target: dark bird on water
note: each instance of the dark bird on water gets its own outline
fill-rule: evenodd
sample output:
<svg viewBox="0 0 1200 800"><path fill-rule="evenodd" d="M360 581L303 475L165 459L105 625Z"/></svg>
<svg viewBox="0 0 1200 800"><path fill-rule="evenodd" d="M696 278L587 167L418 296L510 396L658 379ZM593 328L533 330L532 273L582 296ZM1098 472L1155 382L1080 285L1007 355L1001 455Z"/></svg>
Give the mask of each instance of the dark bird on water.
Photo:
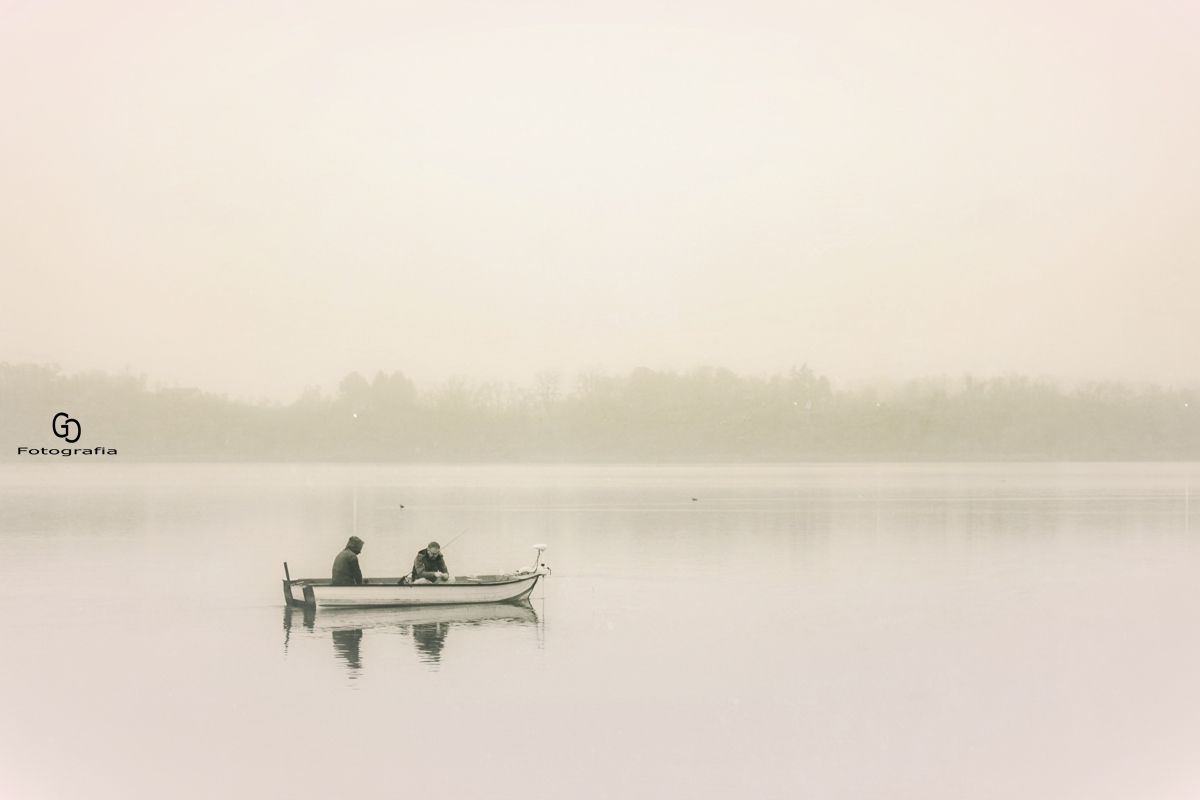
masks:
<svg viewBox="0 0 1200 800"><path fill-rule="evenodd" d="M692 496L692 501L697 501L698 499L699 498L693 497Z"/></svg>
<svg viewBox="0 0 1200 800"><path fill-rule="evenodd" d="M399 508L403 509L405 505L401 504L400 503Z"/></svg>

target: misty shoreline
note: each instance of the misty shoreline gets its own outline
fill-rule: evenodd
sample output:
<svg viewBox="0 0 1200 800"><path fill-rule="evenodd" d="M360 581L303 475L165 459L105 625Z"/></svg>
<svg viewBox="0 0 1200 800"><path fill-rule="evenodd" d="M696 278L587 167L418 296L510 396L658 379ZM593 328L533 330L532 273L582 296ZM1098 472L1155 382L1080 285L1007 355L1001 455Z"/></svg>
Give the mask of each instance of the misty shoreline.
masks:
<svg viewBox="0 0 1200 800"><path fill-rule="evenodd" d="M552 463L682 463L1181 461L1200 459L1200 390L1098 383L1066 391L1047 381L1016 376L986 380L919 379L896 387L835 390L828 379L805 367L768 377L742 377L722 368L703 368L684 373L638 369L626 376L583 374L566 387L557 373L542 373L530 390L455 380L424 392L400 373L378 373L371 381L351 372L331 396L311 388L290 405L251 404L195 389L149 388L146 377L93 372L66 376L55 366L0 364L0 425L5 445L0 461L26 463L71 460L55 455L17 455L18 447L44 449L62 444L51 433L51 417L67 411L83 425L83 440L72 447L97 446L119 449L121 461L173 462Z"/></svg>

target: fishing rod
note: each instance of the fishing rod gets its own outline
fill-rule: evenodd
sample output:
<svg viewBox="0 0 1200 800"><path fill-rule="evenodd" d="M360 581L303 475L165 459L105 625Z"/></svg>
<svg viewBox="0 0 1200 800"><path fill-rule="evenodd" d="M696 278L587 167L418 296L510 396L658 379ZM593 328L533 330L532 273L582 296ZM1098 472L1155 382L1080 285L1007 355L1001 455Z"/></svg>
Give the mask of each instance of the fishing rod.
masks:
<svg viewBox="0 0 1200 800"><path fill-rule="evenodd" d="M446 544L442 545L440 549L444 550L451 544L459 538L460 538L467 532L473 528L473 526L469 526Z"/></svg>

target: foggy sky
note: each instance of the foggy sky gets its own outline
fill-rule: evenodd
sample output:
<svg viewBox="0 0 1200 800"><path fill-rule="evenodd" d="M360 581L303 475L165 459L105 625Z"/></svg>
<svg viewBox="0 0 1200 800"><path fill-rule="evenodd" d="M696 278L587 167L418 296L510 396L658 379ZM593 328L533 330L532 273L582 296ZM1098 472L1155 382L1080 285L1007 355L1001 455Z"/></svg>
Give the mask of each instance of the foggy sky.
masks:
<svg viewBox="0 0 1200 800"><path fill-rule="evenodd" d="M527 383L538 370L724 367L763 374L805 363L841 382L966 373L1200 382L1200 147L1200 3L1190 0L1123 2L546 2L0 2L0 362L60 363L67 371L129 368L159 381L290 402L307 385L334 386L347 371L401 370L421 384L457 375Z"/></svg>

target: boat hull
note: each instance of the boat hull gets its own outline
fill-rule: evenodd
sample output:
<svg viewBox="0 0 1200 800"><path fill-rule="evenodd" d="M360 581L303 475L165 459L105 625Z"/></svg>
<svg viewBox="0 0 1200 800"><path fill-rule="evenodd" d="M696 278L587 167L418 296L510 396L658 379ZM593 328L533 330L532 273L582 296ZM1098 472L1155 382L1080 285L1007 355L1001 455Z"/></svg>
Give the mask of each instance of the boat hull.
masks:
<svg viewBox="0 0 1200 800"><path fill-rule="evenodd" d="M290 605L303 605L321 608L373 608L441 606L519 602L527 598L544 572L538 571L504 580L484 582L456 582L433 584L397 585L393 582L370 582L364 585L334 586L327 582L303 581L286 582L285 593Z"/></svg>

